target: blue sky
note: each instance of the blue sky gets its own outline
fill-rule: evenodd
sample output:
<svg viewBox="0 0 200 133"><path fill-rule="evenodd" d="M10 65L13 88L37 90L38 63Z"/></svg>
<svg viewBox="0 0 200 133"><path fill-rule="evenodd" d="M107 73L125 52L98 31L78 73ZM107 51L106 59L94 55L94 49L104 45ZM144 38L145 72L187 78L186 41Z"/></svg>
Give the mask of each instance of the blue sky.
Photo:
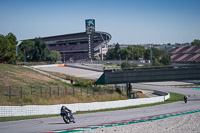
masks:
<svg viewBox="0 0 200 133"><path fill-rule="evenodd" d="M110 43L131 44L158 43L162 44L165 43L179 43L190 42L196 39L200 39L200 0L0 0L0 34L6 35L7 33L11 32L15 34L18 40L29 39L29 38L51 36L64 34L81 32L85 31L85 19L92 18L96 20L96 30L108 32L112 35L112 39Z"/></svg>

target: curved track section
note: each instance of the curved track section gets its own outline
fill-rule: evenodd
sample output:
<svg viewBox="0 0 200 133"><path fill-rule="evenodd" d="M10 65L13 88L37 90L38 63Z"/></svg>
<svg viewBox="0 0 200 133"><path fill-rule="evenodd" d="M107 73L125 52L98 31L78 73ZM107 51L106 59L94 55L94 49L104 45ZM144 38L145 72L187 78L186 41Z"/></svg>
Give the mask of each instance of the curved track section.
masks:
<svg viewBox="0 0 200 133"><path fill-rule="evenodd" d="M164 87L158 86L153 86L145 85L133 84L133 87L136 88L150 89L155 90L171 92L179 93L190 96L187 104L186 105L183 101L161 105L146 107L133 109L114 111L112 111L96 113L85 114L75 115L76 123L74 124L65 124L62 119L61 117L44 118L32 120L27 120L11 122L1 122L0 125L0 132L4 133L5 132L25 133L42 132L47 132L64 131L73 129L77 129L81 127L91 127L99 125L104 125L106 124L132 120L144 118L148 118L153 116L156 118L155 116L174 114L175 115L181 112L183 113L189 111L189 112L193 111L200 110L200 103L199 105L200 97L200 90L196 89L188 88Z"/></svg>

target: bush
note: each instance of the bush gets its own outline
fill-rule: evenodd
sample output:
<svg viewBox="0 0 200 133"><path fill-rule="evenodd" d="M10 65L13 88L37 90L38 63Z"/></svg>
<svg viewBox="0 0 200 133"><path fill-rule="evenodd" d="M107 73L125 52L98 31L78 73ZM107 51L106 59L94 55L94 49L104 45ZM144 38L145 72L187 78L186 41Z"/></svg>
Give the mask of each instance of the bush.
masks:
<svg viewBox="0 0 200 133"><path fill-rule="evenodd" d="M121 89L117 87L115 90L118 94L122 94L122 93Z"/></svg>
<svg viewBox="0 0 200 133"><path fill-rule="evenodd" d="M123 63L122 61L121 67L122 69L126 69L131 68L131 66L130 62L126 61L124 61Z"/></svg>
<svg viewBox="0 0 200 133"><path fill-rule="evenodd" d="M90 80L86 80L78 79L80 80L76 80L74 86L78 86L87 87L92 87L94 81Z"/></svg>
<svg viewBox="0 0 200 133"><path fill-rule="evenodd" d="M154 66L162 66L164 65L157 60L156 59L153 63Z"/></svg>

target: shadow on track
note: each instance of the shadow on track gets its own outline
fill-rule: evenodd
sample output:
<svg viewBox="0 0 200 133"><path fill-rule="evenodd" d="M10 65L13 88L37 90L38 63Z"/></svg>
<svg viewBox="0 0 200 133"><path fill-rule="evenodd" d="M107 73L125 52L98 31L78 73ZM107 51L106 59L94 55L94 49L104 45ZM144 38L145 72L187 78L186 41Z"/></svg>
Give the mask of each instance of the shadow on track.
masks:
<svg viewBox="0 0 200 133"><path fill-rule="evenodd" d="M188 99L188 101L200 101L200 99Z"/></svg>
<svg viewBox="0 0 200 133"><path fill-rule="evenodd" d="M67 124L65 123L49 123L49 125L53 125L62 124Z"/></svg>

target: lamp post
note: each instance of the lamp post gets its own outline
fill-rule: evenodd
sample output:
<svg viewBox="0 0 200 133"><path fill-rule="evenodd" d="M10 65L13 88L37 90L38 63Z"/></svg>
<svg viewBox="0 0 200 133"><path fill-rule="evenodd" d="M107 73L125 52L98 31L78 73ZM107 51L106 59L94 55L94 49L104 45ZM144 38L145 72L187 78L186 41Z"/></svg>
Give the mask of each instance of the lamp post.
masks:
<svg viewBox="0 0 200 133"><path fill-rule="evenodd" d="M132 45L132 59L134 62L134 47Z"/></svg>
<svg viewBox="0 0 200 133"><path fill-rule="evenodd" d="M150 44L150 63L152 67L152 44Z"/></svg>

